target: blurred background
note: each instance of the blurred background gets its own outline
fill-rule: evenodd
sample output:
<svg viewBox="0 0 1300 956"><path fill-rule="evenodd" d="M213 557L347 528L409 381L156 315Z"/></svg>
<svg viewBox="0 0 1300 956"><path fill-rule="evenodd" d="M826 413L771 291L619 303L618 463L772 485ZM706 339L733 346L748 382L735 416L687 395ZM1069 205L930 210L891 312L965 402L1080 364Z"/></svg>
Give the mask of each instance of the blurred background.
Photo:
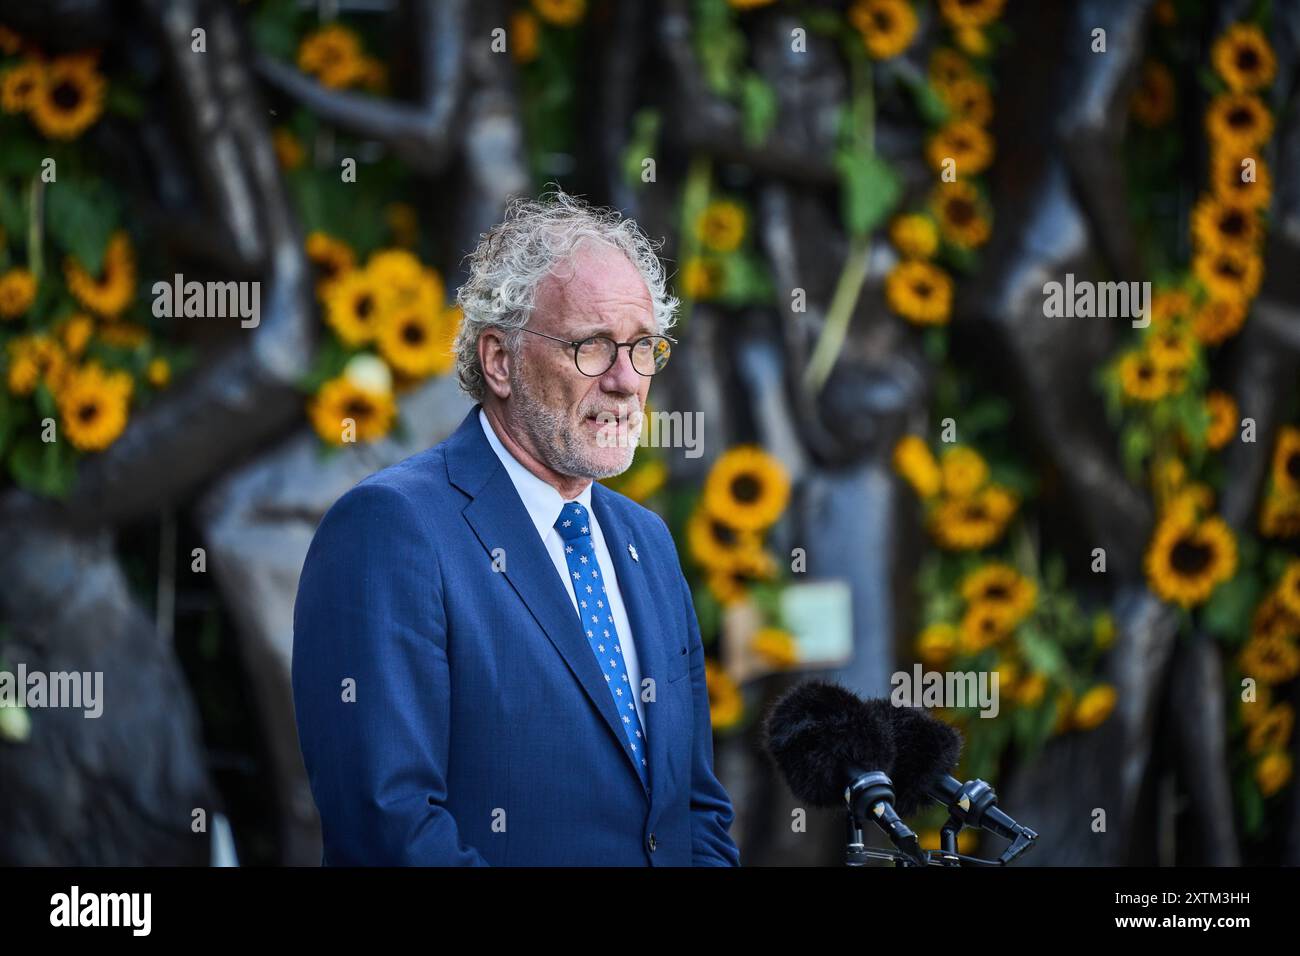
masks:
<svg viewBox="0 0 1300 956"><path fill-rule="evenodd" d="M798 806L761 751L761 719L775 695L809 675L879 696L914 669L999 676L998 716L941 702L967 740L958 776L989 779L1009 812L1042 836L1020 865L1300 863L1300 793L1293 780L1300 630L1300 273L1300 3L1295 0L644 0L249 0L56 0L0 5L0 670L103 672L103 717L0 700L0 864L318 864L320 831L297 745L288 673L296 579L318 519L358 479L444 439L470 408L449 374L463 259L512 198L556 186L632 216L657 241L681 303L673 361L651 390L651 409L699 427L695 447L645 447L612 486L662 514L675 532L707 647L717 772L738 810L733 832L746 865L833 865L843 860L843 815ZM178 279L258 290L257 316L169 299ZM1150 298L1116 299L1113 282L1150 283ZM941 814L911 821L933 848Z"/></svg>

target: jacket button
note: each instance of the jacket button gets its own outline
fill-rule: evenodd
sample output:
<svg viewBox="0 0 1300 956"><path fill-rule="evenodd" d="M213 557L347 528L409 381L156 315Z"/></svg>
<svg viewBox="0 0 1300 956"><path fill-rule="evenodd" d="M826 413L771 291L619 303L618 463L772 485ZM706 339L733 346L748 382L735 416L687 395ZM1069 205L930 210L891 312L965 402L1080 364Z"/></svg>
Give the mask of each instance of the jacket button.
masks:
<svg viewBox="0 0 1300 956"><path fill-rule="evenodd" d="M651 833L648 838L648 847L651 852L655 852L657 845L657 840L654 833Z"/></svg>

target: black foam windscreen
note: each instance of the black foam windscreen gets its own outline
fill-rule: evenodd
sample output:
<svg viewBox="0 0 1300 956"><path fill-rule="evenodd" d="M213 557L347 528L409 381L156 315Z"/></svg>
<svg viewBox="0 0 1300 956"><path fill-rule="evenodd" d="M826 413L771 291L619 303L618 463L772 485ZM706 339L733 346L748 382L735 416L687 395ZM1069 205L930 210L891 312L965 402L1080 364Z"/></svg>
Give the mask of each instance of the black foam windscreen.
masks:
<svg viewBox="0 0 1300 956"><path fill-rule="evenodd" d="M916 812L929 799L928 788L937 776L948 774L956 765L961 753L962 739L958 731L921 708L891 706L889 720L896 752L891 778L895 792L895 808L900 816L908 816Z"/></svg>
<svg viewBox="0 0 1300 956"><path fill-rule="evenodd" d="M895 748L887 710L892 709L887 701L865 702L843 686L812 679L795 686L773 704L763 727L763 743L795 796L818 807L842 806L844 790L857 772L878 770L889 773L894 762Z"/></svg>

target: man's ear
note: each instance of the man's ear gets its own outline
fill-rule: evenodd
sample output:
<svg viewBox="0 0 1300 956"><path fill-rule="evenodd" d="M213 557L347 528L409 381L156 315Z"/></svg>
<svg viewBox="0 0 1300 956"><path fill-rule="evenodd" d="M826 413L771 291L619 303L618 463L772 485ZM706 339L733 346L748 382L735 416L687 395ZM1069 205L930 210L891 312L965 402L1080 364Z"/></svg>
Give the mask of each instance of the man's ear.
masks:
<svg viewBox="0 0 1300 956"><path fill-rule="evenodd" d="M488 328L480 335L478 343L478 356L487 388L501 400L510 397L510 363L512 358L505 346L504 335L498 328Z"/></svg>

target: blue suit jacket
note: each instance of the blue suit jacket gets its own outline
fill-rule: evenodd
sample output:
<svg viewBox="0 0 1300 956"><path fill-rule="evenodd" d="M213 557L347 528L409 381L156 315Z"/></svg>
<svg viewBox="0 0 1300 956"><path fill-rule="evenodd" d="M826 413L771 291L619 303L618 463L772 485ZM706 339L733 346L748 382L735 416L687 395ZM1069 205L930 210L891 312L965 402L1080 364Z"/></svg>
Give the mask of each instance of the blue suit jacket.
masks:
<svg viewBox="0 0 1300 956"><path fill-rule="evenodd" d="M658 516L596 482L591 503L612 555L643 675L654 680L654 700L645 702L651 791L647 796L629 756L611 694L578 621L568 594L506 471L482 433L476 406L447 441L366 478L343 495L323 517L305 560L295 604L292 683L300 744L322 825L326 865L739 865L739 853L728 832L734 811L712 768L712 739L702 644L692 602L668 528ZM504 570L494 570L493 552L504 557Z"/></svg>

